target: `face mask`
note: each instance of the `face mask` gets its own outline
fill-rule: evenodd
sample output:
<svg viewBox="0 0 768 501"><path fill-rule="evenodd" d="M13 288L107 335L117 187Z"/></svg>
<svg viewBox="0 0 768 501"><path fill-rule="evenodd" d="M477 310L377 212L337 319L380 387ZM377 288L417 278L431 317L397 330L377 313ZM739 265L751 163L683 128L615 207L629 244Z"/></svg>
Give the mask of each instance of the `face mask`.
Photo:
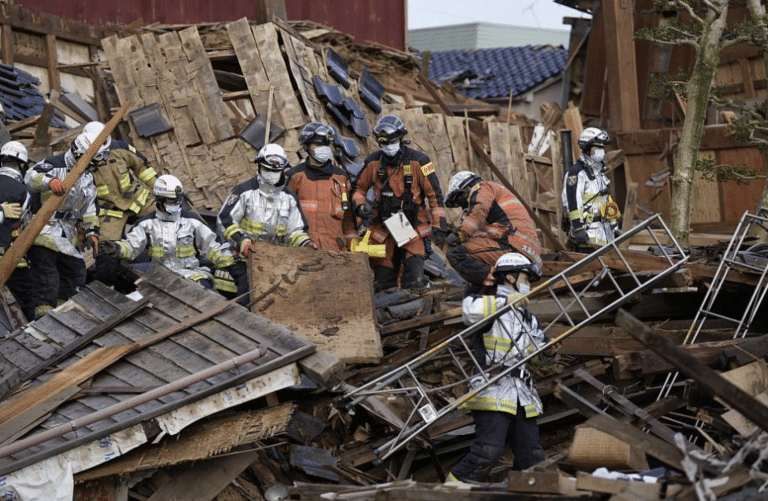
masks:
<svg viewBox="0 0 768 501"><path fill-rule="evenodd" d="M331 146L319 146L310 151L313 158L320 163L324 163L330 159L331 155Z"/></svg>
<svg viewBox="0 0 768 501"><path fill-rule="evenodd" d="M268 184L275 186L280 182L282 175L282 171L271 171L263 168L260 172L260 176L263 181Z"/></svg>
<svg viewBox="0 0 768 501"><path fill-rule="evenodd" d="M592 159L597 162L602 162L605 158L605 150L603 149L595 149L591 155Z"/></svg>
<svg viewBox="0 0 768 501"><path fill-rule="evenodd" d="M530 284L517 283L517 287L519 292L524 295L528 293L531 289Z"/></svg>
<svg viewBox="0 0 768 501"><path fill-rule="evenodd" d="M181 211L181 204L170 204L166 203L165 206L165 212L170 215L174 215L180 213Z"/></svg>
<svg viewBox="0 0 768 501"><path fill-rule="evenodd" d="M381 145L380 147L384 154L390 157L394 156L399 152L400 148L400 141L398 141L393 143Z"/></svg>

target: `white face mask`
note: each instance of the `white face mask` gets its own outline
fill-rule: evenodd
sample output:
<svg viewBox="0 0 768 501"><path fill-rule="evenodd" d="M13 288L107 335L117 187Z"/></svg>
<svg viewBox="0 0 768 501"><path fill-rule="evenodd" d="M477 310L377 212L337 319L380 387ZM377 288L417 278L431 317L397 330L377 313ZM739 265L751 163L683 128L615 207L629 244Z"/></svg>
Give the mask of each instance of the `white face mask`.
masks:
<svg viewBox="0 0 768 501"><path fill-rule="evenodd" d="M519 292L524 295L528 293L531 289L530 284L522 283L518 283L517 286L518 292Z"/></svg>
<svg viewBox="0 0 768 501"><path fill-rule="evenodd" d="M310 153L315 160L321 163L325 163L327 161L331 158L331 146L318 146L311 150L310 149Z"/></svg>
<svg viewBox="0 0 768 501"><path fill-rule="evenodd" d="M180 204L165 204L165 212L170 215L174 215L180 213L182 208Z"/></svg>
<svg viewBox="0 0 768 501"><path fill-rule="evenodd" d="M400 148L400 140L390 144L381 145L380 147L384 154L390 157L394 156L399 152Z"/></svg>
<svg viewBox="0 0 768 501"><path fill-rule="evenodd" d="M260 176L262 180L266 183L275 186L280 182L282 175L282 171L271 171L263 168L260 172Z"/></svg>
<svg viewBox="0 0 768 501"><path fill-rule="evenodd" d="M596 149L592 151L591 157L592 159L597 162L602 162L605 158L605 150L603 149Z"/></svg>

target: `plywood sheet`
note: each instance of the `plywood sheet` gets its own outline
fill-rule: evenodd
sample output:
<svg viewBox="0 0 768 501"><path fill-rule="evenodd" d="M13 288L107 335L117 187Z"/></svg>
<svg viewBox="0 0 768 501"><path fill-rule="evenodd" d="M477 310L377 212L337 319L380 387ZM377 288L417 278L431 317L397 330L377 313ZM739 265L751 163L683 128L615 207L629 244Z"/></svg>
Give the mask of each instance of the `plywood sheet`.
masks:
<svg viewBox="0 0 768 501"><path fill-rule="evenodd" d="M382 355L381 343L375 320L371 274L367 256L363 254L331 251L318 251L308 248L292 248L257 242L257 251L250 268L251 286L257 295L266 291L279 282L278 288L254 306L254 312L276 323L281 324L291 331L315 344L318 350L332 353L340 360L347 363L377 363Z"/></svg>

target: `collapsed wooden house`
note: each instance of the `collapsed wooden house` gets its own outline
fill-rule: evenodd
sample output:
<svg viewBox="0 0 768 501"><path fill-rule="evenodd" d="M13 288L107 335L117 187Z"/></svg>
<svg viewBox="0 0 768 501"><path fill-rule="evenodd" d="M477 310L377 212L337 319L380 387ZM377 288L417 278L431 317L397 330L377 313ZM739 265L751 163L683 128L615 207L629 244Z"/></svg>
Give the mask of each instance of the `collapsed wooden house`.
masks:
<svg viewBox="0 0 768 501"><path fill-rule="evenodd" d="M728 397L733 388L679 381L670 396L656 400L658 379L692 361L677 354L672 362L634 337L643 329L607 313L565 337L559 358L538 372L538 386L550 410L540 423L549 458L541 471L506 474L507 486L484 486L475 491L449 491L435 485L469 447L471 416L459 410L388 460L380 463L376 449L400 432L407 418L397 400L369 400L354 413L334 400L349 386L360 386L436 346L459 330L461 291L438 259L430 270L436 287L423 293L372 294L364 256L279 250L261 254L252 264L253 314L157 269L145 274L131 298L94 284L49 317L10 334L0 344L3 365L0 462L4 493L27 499L62 484L62 498L171 499L269 499L285 483L293 499L315 499L321 495L351 499L523 498L537 496L630 499L694 499L697 491L722 496L765 482L764 467L752 457L766 439L748 423L762 424ZM511 185L537 211L546 246L556 248L557 233L563 140L555 133L543 155L528 152L536 122L461 96L446 85L438 89L418 75L418 62L408 53L357 43L338 31L307 23L254 23L245 20L192 26L153 25L104 37L102 63L81 62L75 71L94 71L103 91L100 117L130 99L132 112L122 133L148 156L158 169L181 177L198 211L216 211L234 184L253 175L252 158L267 136L285 146L293 162L298 161L297 133L308 120L328 121L340 131L339 161L352 171L374 146L369 133L377 116L390 111L402 114L414 145L432 157L444 185L457 170L470 170ZM744 297L763 287L761 254L729 255L726 238L705 241L713 245L623 307L672 341L683 345L708 285L716 282L724 293ZM734 327L718 318L704 319L703 343L684 347L685 354L708 367L733 371L728 379L751 394L741 400L758 410L768 386L764 358L767 345L759 302L747 337L734 339ZM599 285L608 268L619 284L664 273L670 262L637 248L667 244L638 234L620 252L582 266L555 289L567 298L571 287L597 284L581 301L600 312L616 297ZM425 384L455 386L438 396L448 403L463 393L456 368L439 359L418 374ZM583 121L578 109L550 106L541 120L546 133L566 126L576 138ZM662 482L602 478L590 472L599 466L636 472L663 465ZM558 335L570 328L558 323L557 300L533 297L530 306ZM545 279L563 273L585 256L554 252L545 259ZM616 176L629 175L627 153L616 150L608 160ZM13 131L28 142L32 125L49 131L44 115ZM60 105L51 106L82 124L88 115ZM53 131L46 148L64 146L67 131ZM725 254L731 264L721 282L716 258ZM680 437L697 435L694 446L679 446Z"/></svg>

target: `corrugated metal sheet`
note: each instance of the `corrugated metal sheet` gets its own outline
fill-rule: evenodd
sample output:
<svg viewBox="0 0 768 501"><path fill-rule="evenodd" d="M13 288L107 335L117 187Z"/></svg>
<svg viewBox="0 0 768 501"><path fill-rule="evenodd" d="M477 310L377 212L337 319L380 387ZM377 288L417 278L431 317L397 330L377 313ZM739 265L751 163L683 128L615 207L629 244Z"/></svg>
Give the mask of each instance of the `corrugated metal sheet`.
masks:
<svg viewBox="0 0 768 501"><path fill-rule="evenodd" d="M107 2L99 0L17 0L15 4L34 11L44 12L65 18L96 25L110 24L127 25L140 18L147 24L156 22L171 24L189 24L219 21L232 21L245 17L252 19L256 16L255 2L251 0L230 0L223 9L220 2L209 0L118 0ZM381 2L376 0L286 0L286 9L289 20L310 20L330 26L351 35L359 42L371 41L404 50L405 46L405 0Z"/></svg>
<svg viewBox="0 0 768 501"><path fill-rule="evenodd" d="M286 9L289 20L312 20L333 27L354 37L356 42L374 42L404 50L406 37L405 14L406 4L405 0L391 0L384 2L377 0L291 0L286 2Z"/></svg>

